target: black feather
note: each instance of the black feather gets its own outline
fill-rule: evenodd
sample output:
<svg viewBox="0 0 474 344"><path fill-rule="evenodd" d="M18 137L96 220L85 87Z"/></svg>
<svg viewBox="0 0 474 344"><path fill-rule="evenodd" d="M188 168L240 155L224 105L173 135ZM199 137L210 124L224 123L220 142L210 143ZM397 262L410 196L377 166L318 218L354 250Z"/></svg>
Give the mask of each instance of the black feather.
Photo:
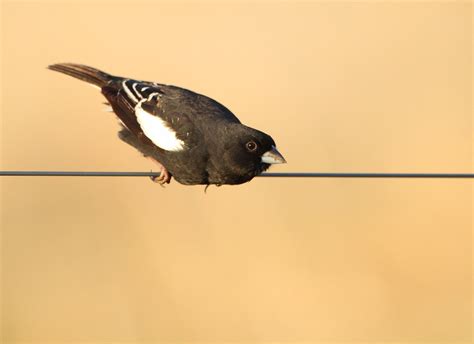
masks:
<svg viewBox="0 0 474 344"><path fill-rule="evenodd" d="M87 66L79 64L67 63L62 63L58 64L55 64L48 66L49 69L63 73L95 85L101 87L105 86L108 82L115 78L114 77L106 73L94 68Z"/></svg>

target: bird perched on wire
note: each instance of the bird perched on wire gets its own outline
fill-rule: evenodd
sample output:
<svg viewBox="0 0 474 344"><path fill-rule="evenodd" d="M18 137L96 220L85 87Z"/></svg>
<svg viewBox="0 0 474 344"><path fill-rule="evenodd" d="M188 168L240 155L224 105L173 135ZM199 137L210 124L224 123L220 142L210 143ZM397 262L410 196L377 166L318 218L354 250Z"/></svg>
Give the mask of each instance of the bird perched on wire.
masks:
<svg viewBox="0 0 474 344"><path fill-rule="evenodd" d="M97 69L84 65L67 63L49 65L49 69L63 73L87 82L100 88L105 97L122 124L118 137L160 165L160 175L152 179L162 185L170 182L172 176L181 184L192 185L199 184L208 185L239 184L247 182L269 168L271 164L285 163L286 161L276 148L274 140L268 135L258 130L243 125L235 115L223 105L208 97L179 87L113 76Z"/></svg>

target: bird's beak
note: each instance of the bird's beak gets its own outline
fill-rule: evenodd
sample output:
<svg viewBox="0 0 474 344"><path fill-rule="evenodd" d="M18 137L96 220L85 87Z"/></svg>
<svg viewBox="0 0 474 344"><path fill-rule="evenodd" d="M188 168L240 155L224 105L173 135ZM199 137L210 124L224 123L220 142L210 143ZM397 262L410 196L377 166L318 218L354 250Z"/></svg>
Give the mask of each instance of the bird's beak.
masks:
<svg viewBox="0 0 474 344"><path fill-rule="evenodd" d="M272 164L279 164L286 163L286 161L283 157L273 145L272 149L266 152L261 156L261 160L263 163Z"/></svg>

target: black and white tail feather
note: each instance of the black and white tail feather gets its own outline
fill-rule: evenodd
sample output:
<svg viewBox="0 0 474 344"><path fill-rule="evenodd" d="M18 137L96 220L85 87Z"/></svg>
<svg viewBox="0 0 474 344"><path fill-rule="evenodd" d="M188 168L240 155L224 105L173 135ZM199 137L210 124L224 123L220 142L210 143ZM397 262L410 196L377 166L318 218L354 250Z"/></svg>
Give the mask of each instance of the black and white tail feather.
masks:
<svg viewBox="0 0 474 344"><path fill-rule="evenodd" d="M155 83L130 79L114 76L94 68L80 64L66 63L48 65L49 69L63 73L87 82L95 86L99 87L124 127L119 136L122 140L136 148L152 144L160 149L167 151L179 151L185 148L184 141L178 137L180 132L171 126L173 120L158 111L159 98L164 94L163 90L166 86ZM136 138L135 142L131 142L133 136L123 132L129 130Z"/></svg>

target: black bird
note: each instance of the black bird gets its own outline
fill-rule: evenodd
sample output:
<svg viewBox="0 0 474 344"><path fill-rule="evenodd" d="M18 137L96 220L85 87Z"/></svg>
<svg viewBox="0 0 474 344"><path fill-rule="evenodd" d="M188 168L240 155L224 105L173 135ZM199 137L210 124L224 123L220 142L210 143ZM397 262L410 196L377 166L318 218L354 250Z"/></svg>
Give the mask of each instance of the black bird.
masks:
<svg viewBox="0 0 474 344"><path fill-rule="evenodd" d="M50 65L49 69L66 74L98 86L122 124L118 137L160 165L160 176L152 179L161 184L169 183L172 176L180 183L189 185L200 184L208 185L239 184L247 182L257 175L268 169L271 164L286 163L285 159L277 150L274 140L268 135L258 130L243 125L231 111L213 99L179 87L113 76L97 69L79 64L63 63Z"/></svg>

